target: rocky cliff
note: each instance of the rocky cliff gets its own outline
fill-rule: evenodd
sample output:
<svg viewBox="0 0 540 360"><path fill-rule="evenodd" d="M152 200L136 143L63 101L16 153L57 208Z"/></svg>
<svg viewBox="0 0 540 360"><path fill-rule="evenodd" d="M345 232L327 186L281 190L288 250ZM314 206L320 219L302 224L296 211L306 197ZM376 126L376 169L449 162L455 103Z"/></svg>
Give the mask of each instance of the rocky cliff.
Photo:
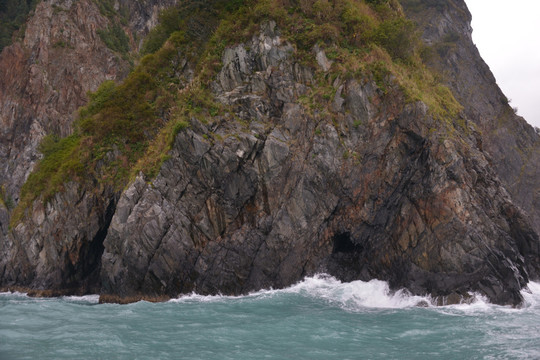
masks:
<svg viewBox="0 0 540 360"><path fill-rule="evenodd" d="M262 288L287 286L312 273L327 272L345 281L376 278L389 281L393 289L405 287L415 294L430 294L442 302L457 302L475 290L497 303L517 305L522 301L519 291L530 280L540 277L540 251L534 200L527 202L519 194L535 190L537 176L522 149L538 149L535 131L512 114L499 123L494 115L506 113L508 106L470 40L469 16L463 2L403 1L407 15L420 22L427 47L421 52L410 34L412 30L396 1L337 2L322 13L315 4L288 12L294 21L312 25L311 34L288 30L292 26L270 1L257 3L254 10L225 8L229 15L209 19L213 33L194 27L173 34L159 54L167 54L164 61L146 58L127 82L142 81L137 87L162 121L160 134L150 128L141 129L145 155L132 161L153 166L133 166L134 175L123 189L109 179L108 170L134 158L132 149L139 146L123 134L95 156L86 179L71 175L53 196L36 198L10 230L7 225L8 211L0 209L2 232L0 247L0 283L5 288L25 288L44 294L100 292L102 301L127 302L142 299L159 300L194 291L205 294L239 294ZM79 148L99 142L93 121L100 124L107 105L81 125ZM419 63L418 52L436 73L446 71L448 90ZM525 136L514 150L521 160L495 152ZM519 185L503 172L506 168L518 166L524 170ZM142 73L163 81L170 91L155 90ZM176 99L167 111L155 110L167 95ZM514 131L499 142L504 131L486 131L489 122L491 128L509 127ZM468 97L471 86L487 87L485 93ZM149 21L139 18L130 25L134 32ZM129 8L129 13L150 14L139 5ZM234 26L242 26L243 37L232 38ZM461 61L472 61L478 66L470 70ZM156 61L162 70L154 72L148 66ZM197 50L189 41L195 37L200 43ZM14 194L20 188L9 179ZM454 30L459 35L446 44ZM17 134L32 134L28 127ZM97 151L95 146L78 154ZM337 23L328 14L339 14ZM478 71L476 78L465 71ZM29 135L19 137L31 143Z"/></svg>

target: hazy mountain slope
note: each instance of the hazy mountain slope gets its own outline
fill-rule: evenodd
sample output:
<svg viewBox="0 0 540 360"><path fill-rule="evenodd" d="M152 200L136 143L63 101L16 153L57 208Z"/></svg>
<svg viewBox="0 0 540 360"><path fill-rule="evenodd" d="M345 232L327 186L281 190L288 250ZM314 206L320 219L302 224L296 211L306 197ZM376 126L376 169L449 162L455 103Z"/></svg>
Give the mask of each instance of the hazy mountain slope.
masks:
<svg viewBox="0 0 540 360"><path fill-rule="evenodd" d="M464 109L467 118L474 122L481 135L483 148L489 156L494 168L513 198L514 202L528 213L536 231L540 233L540 148L540 135L521 117L515 114L507 98L498 87L490 70L481 57L471 38L471 16L463 0L439 1L428 1L406 0L402 2L408 15L420 24L423 31L422 38L426 43L431 45L431 52L427 63L441 75L444 82L449 86Z"/></svg>

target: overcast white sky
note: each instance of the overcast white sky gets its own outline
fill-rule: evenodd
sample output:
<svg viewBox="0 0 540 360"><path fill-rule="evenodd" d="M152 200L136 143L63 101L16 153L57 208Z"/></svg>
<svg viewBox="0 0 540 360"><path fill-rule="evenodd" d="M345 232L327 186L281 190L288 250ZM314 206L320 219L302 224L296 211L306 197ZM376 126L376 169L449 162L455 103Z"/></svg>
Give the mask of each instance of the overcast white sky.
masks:
<svg viewBox="0 0 540 360"><path fill-rule="evenodd" d="M511 106L518 108L518 114L522 116L532 125L540 127L540 0L465 0L472 14L473 40L480 52L484 60L489 66L494 74L501 89L511 101Z"/></svg>

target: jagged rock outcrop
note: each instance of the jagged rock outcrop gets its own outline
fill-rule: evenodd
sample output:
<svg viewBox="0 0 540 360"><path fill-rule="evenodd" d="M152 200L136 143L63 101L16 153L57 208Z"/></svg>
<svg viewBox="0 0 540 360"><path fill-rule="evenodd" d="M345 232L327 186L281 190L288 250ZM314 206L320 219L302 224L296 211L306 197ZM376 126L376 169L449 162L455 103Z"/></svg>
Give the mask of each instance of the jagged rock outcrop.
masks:
<svg viewBox="0 0 540 360"><path fill-rule="evenodd" d="M483 154L477 147L476 137L456 135L443 140L429 133L429 128L443 126L432 119L422 103L405 105L399 96L383 96L372 82L336 81L335 117L309 112L297 103L310 84L312 72L296 63L291 45L282 42L270 24L249 44L227 49L223 57L223 67L214 86L217 98L235 107L238 115L252 121L245 126L221 118L209 126L192 119L192 128L178 135L170 155L157 178L148 185L140 176L122 195L106 239L102 267L102 301L131 301L142 298L156 299L188 292L238 294L261 288L287 286L316 271L326 271L345 280L377 278L387 280L396 288L405 287L416 293L430 293L435 296L463 295L472 290L486 294L493 302L517 304L521 301L519 290L526 284L529 274L538 275L538 238L497 180Z"/></svg>
<svg viewBox="0 0 540 360"><path fill-rule="evenodd" d="M540 234L540 166L540 137L530 125L521 117L515 114L507 98L498 87L492 73L481 57L472 40L471 15L463 0L439 1L425 1L419 6L416 0L403 0L402 4L410 17L419 23L423 31L422 38L433 49L433 58L427 63L440 74L464 108L467 118L475 123L482 140L482 148L489 156L492 165L505 187L510 193L514 202L526 212L536 232Z"/></svg>

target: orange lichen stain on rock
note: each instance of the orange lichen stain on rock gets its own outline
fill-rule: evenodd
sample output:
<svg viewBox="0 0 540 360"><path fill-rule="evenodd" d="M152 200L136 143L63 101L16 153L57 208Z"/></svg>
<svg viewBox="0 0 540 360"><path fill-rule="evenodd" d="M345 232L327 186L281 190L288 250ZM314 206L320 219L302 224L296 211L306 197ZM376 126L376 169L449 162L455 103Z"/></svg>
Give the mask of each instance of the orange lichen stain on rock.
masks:
<svg viewBox="0 0 540 360"><path fill-rule="evenodd" d="M465 222L469 219L470 215L469 211L467 210L466 205L470 200L465 192L459 187L448 187L442 194L442 198L444 202L446 208L448 212L447 216L453 216L457 217L460 221Z"/></svg>

